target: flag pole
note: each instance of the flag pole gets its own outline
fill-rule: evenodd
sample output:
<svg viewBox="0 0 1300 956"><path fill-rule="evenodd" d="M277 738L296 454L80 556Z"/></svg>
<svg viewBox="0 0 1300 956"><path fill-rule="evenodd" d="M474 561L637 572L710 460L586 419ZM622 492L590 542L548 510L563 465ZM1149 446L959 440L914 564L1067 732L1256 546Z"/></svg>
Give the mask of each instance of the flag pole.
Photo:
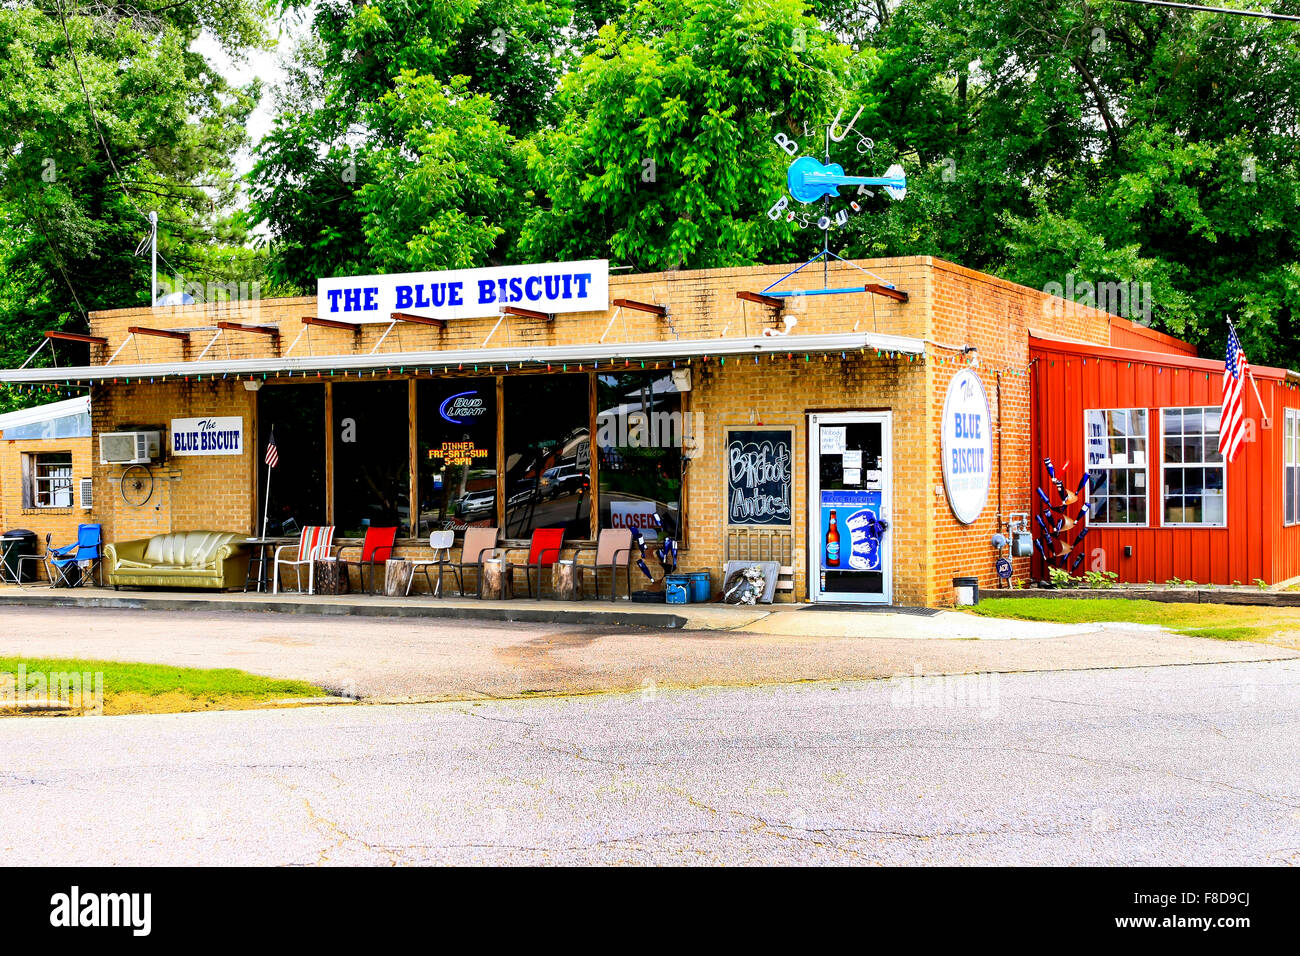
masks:
<svg viewBox="0 0 1300 956"><path fill-rule="evenodd" d="M1264 407L1258 388L1256 381L1253 375L1253 369L1248 365L1247 370L1247 374L1249 378L1262 415L1265 419L1269 417ZM1235 327L1229 318L1227 321L1230 329L1235 335Z"/></svg>
<svg viewBox="0 0 1300 956"><path fill-rule="evenodd" d="M266 490L263 514L262 532L261 537L266 538L267 525L269 516L269 496L273 469L269 461L266 461L267 473ZM270 432L271 442L274 443L274 430L273 426Z"/></svg>

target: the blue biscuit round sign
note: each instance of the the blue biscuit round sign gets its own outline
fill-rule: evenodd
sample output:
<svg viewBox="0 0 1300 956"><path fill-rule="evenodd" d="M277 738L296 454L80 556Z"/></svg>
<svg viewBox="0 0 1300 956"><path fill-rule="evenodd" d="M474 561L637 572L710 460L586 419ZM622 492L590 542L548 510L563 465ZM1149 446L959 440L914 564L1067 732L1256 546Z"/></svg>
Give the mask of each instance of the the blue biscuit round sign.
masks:
<svg viewBox="0 0 1300 956"><path fill-rule="evenodd" d="M991 482L992 424L986 393L978 376L971 369L962 369L949 383L942 416L941 437L944 482L948 500L955 517L964 524L974 524L986 505Z"/></svg>

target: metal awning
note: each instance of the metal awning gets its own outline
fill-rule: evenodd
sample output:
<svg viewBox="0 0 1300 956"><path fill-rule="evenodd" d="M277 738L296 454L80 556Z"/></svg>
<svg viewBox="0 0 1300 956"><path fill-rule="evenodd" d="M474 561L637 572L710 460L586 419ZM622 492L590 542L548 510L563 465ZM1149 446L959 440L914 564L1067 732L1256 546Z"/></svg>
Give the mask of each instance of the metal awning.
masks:
<svg viewBox="0 0 1300 956"><path fill-rule="evenodd" d="M109 380L139 380L201 376L248 377L281 374L333 374L357 371L391 370L435 372L506 367L688 359L789 353L798 354L862 351L923 355L924 343L922 339L887 334L852 332L842 333L666 340L624 343L478 348L456 350L215 360L144 363L129 365L9 369L0 370L0 382L16 384L84 383Z"/></svg>

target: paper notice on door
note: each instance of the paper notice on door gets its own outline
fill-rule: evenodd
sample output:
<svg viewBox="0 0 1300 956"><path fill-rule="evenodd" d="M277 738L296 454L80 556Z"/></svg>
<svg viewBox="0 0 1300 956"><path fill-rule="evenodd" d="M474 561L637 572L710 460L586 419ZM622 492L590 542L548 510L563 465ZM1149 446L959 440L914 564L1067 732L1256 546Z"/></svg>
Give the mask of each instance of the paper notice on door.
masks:
<svg viewBox="0 0 1300 956"><path fill-rule="evenodd" d="M857 486L861 484L861 469L845 467L843 470L843 484L847 486Z"/></svg>
<svg viewBox="0 0 1300 956"><path fill-rule="evenodd" d="M824 455L835 455L844 453L846 441L846 428L842 426L820 426L820 452Z"/></svg>
<svg viewBox="0 0 1300 956"><path fill-rule="evenodd" d="M846 471L851 468L860 469L862 465L863 454L861 450L844 450L842 465Z"/></svg>
<svg viewBox="0 0 1300 956"><path fill-rule="evenodd" d="M872 469L867 471L866 478L866 486L868 490L882 490L882 471Z"/></svg>

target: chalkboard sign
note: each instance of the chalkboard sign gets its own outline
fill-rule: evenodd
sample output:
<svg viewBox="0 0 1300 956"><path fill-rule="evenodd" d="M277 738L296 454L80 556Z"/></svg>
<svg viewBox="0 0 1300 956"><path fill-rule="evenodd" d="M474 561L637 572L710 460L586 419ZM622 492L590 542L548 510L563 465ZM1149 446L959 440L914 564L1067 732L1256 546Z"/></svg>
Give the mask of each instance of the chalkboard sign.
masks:
<svg viewBox="0 0 1300 956"><path fill-rule="evenodd" d="M788 430L730 430L727 443L727 523L735 525L789 526L792 522L792 479L793 473L792 432Z"/></svg>

